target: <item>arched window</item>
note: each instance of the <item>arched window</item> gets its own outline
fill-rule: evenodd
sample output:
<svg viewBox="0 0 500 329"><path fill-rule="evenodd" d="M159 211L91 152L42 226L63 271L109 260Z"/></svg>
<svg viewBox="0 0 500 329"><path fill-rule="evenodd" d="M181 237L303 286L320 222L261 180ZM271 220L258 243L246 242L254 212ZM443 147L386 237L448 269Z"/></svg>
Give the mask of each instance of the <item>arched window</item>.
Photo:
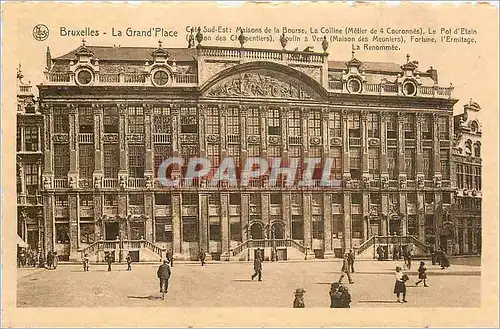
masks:
<svg viewBox="0 0 500 329"><path fill-rule="evenodd" d="M471 128L471 132L477 132L479 129L478 123L475 121L474 121L471 123L470 130Z"/></svg>
<svg viewBox="0 0 500 329"><path fill-rule="evenodd" d="M472 142L471 140L467 140L465 143L465 153L468 155L472 154Z"/></svg>
<svg viewBox="0 0 500 329"><path fill-rule="evenodd" d="M481 155L481 146L479 142L476 142L474 145L474 157L480 157Z"/></svg>

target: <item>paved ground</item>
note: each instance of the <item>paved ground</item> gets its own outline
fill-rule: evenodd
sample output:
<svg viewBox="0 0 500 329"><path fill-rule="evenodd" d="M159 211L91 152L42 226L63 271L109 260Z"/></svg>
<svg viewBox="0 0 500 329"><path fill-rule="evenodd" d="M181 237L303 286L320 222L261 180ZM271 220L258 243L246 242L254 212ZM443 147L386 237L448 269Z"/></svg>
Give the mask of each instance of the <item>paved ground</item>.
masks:
<svg viewBox="0 0 500 329"><path fill-rule="evenodd" d="M263 263L263 282L250 281L253 265L249 263L210 263L203 267L196 263L175 264L169 290L165 300L160 300L159 285L156 275L157 264L134 264L132 272L125 271L126 265L115 265L112 272L107 272L106 265L91 265L90 272L83 272L80 265L60 265L57 270L33 269L18 269L18 307L69 307L73 306L96 307L150 306L185 307L291 307L296 287L303 287L307 292L305 296L306 307L329 307L329 293L330 284L339 278L341 265L340 260L324 261ZM393 292L394 283L393 274L395 266L402 262L384 261L359 261L355 264L354 283L349 286L353 301L351 307L480 307L480 289L469 289L473 287L480 287L480 259L476 258L452 259L452 266L444 271L428 262L429 288L416 287L412 284L416 279L417 262L413 264L412 270L406 272L410 277L408 288L408 304L396 304Z"/></svg>

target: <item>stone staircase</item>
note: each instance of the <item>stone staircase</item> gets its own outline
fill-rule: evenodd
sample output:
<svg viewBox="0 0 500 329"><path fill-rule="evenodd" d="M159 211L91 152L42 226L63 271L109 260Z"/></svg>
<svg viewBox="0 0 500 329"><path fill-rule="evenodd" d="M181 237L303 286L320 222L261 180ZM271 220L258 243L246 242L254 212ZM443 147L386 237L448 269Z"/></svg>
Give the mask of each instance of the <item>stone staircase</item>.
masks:
<svg viewBox="0 0 500 329"><path fill-rule="evenodd" d="M221 260L230 261L245 261L253 259L254 251L259 248L263 250L266 258L271 254L271 250L274 249L282 250L286 249L287 259L304 259L306 252L306 247L294 240L290 239L250 239L243 242L237 246L231 249L226 253L221 256ZM308 258L312 259L314 255L308 254Z"/></svg>
<svg viewBox="0 0 500 329"><path fill-rule="evenodd" d="M166 255L166 249L162 248L147 240L142 239L140 240L98 240L87 246L78 250L80 254L81 260L87 254L91 262L104 262L106 252L115 252L115 258L116 260L120 251L121 251L123 261L129 251L139 251L139 261L159 261Z"/></svg>
<svg viewBox="0 0 500 329"><path fill-rule="evenodd" d="M376 251L379 246L385 247L404 246L410 247L413 251L415 256L423 256L427 255L428 250L428 246L413 236L371 236L371 237L358 246L354 247L354 250L358 258L362 258L371 259L377 258L377 254Z"/></svg>

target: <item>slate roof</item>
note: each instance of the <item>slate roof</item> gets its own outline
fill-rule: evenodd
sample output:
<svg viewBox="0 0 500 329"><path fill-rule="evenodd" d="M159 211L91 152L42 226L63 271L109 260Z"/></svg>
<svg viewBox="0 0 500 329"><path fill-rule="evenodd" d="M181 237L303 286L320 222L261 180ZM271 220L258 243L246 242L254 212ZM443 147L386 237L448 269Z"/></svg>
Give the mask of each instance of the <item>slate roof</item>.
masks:
<svg viewBox="0 0 500 329"><path fill-rule="evenodd" d="M390 62L362 62L361 70L369 71L384 72L391 73L401 73L401 68L399 64ZM345 63L349 61L343 61L331 60L333 61L328 61L328 65L329 69L340 70L348 69Z"/></svg>
<svg viewBox="0 0 500 329"><path fill-rule="evenodd" d="M152 60L151 53L159 48L155 47L121 47L99 46L86 46L86 48L94 53L94 58L97 58L101 61L148 61ZM187 62L194 61L196 57L196 49L192 48L161 48L171 54L171 58L173 58L178 62ZM75 49L67 54L54 58L54 60L76 60Z"/></svg>

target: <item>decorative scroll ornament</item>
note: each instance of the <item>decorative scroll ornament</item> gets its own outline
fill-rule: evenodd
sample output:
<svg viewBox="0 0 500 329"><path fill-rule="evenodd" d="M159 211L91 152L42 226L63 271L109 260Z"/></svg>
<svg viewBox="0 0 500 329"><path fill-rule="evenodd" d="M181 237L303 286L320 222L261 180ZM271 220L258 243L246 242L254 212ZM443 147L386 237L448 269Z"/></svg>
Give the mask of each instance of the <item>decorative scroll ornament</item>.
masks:
<svg viewBox="0 0 500 329"><path fill-rule="evenodd" d="M387 175L383 175L382 177L381 175L381 181L382 189L387 189L389 184L389 177Z"/></svg>
<svg viewBox="0 0 500 329"><path fill-rule="evenodd" d="M370 177L368 176L363 176L363 187L366 189L370 187Z"/></svg>
<svg viewBox="0 0 500 329"><path fill-rule="evenodd" d="M219 141L219 136L215 135L208 135L207 137L207 141L210 143L218 143Z"/></svg>
<svg viewBox="0 0 500 329"><path fill-rule="evenodd" d="M252 97L275 98L310 99L314 99L306 91L297 84L284 81L270 76L257 73L244 73L240 75L230 77L218 83L208 91L208 96L215 97Z"/></svg>
<svg viewBox="0 0 500 329"><path fill-rule="evenodd" d="M269 144L274 145L276 145L280 143L280 138L277 136L269 136Z"/></svg>
<svg viewBox="0 0 500 329"><path fill-rule="evenodd" d="M261 141L260 140L259 136L253 135L249 136L248 137L248 144L257 144Z"/></svg>
<svg viewBox="0 0 500 329"><path fill-rule="evenodd" d="M372 138L368 139L368 145L374 147L379 146L380 144L380 140L376 138Z"/></svg>
<svg viewBox="0 0 500 329"><path fill-rule="evenodd" d="M330 145L333 146L341 146L342 144L342 139L339 137L335 137L330 140Z"/></svg>
<svg viewBox="0 0 500 329"><path fill-rule="evenodd" d="M321 138L319 137L311 137L310 142L311 145L317 145L321 144Z"/></svg>
<svg viewBox="0 0 500 329"><path fill-rule="evenodd" d="M399 182L400 188L406 188L407 186L407 177L405 176L400 176L399 178Z"/></svg>
<svg viewBox="0 0 500 329"><path fill-rule="evenodd" d="M104 143L118 143L119 139L119 135L115 133L106 133L103 135L103 139Z"/></svg>
<svg viewBox="0 0 500 329"><path fill-rule="evenodd" d="M350 173L345 173L344 172L343 177L344 188L352 188L353 186L353 182Z"/></svg>
<svg viewBox="0 0 500 329"><path fill-rule="evenodd" d="M47 176L43 178L43 183L44 189L51 189L52 187L52 181L51 177L47 177Z"/></svg>
<svg viewBox="0 0 500 329"><path fill-rule="evenodd" d="M153 178L154 177L149 176L145 176L145 187L148 189L152 189L154 187Z"/></svg>
<svg viewBox="0 0 500 329"><path fill-rule="evenodd" d="M94 184L93 184L95 189L98 189L102 187L102 183L103 179L102 177L94 177Z"/></svg>
<svg viewBox="0 0 500 329"><path fill-rule="evenodd" d="M53 142L58 143L68 143L69 141L69 135L67 134L54 134L52 137Z"/></svg>
<svg viewBox="0 0 500 329"><path fill-rule="evenodd" d="M77 181L75 177L71 176L69 178L69 188L73 189L77 188Z"/></svg>
<svg viewBox="0 0 500 329"><path fill-rule="evenodd" d="M438 175L434 177L434 187L437 188L441 188L442 182L442 177L439 175Z"/></svg>
<svg viewBox="0 0 500 329"><path fill-rule="evenodd" d="M128 134L127 137L127 141L130 143L143 143L144 141L144 135L140 134Z"/></svg>
<svg viewBox="0 0 500 329"><path fill-rule="evenodd" d="M418 188L423 188L424 186L424 176L420 175L418 175L417 178L417 184Z"/></svg>

